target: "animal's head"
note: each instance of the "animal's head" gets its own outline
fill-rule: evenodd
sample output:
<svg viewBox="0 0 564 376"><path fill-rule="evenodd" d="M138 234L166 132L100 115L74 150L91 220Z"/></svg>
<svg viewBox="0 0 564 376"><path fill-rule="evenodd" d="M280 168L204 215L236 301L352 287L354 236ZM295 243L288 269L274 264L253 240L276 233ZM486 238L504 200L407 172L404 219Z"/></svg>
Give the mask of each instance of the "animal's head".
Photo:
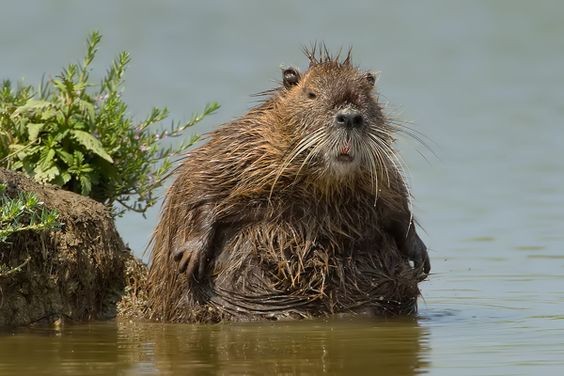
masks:
<svg viewBox="0 0 564 376"><path fill-rule="evenodd" d="M352 64L350 52L342 59L338 56L331 56L325 48L306 50L309 61L309 68L303 73L295 68L287 68L282 70L283 86L280 99L286 115L285 126L289 127L292 134L298 135L288 150L288 160L301 163L300 172L307 173L307 169L312 167L326 178L337 181L349 180L360 175L368 176L377 186L377 180L384 176L388 168L395 165L397 159L392 149L393 131L382 111L375 89L376 77L372 72L363 71Z"/></svg>

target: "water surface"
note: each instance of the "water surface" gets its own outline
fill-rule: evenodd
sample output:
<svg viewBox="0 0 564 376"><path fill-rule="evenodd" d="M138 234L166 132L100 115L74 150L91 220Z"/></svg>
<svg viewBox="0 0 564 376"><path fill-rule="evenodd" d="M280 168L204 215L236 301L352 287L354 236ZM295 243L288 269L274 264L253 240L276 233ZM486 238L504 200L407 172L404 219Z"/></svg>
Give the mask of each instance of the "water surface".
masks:
<svg viewBox="0 0 564 376"><path fill-rule="evenodd" d="M342 320L325 322L300 322L255 324L199 325L108 323L99 323L68 327L63 330L45 329L22 330L15 335L0 342L0 352L19 354L4 361L0 366L0 373L19 372L23 374L87 374L92 375L119 374L130 375L159 373L163 375L180 374L333 374L345 371L354 374L373 373L377 368L395 375L412 375L426 367L425 354L428 350L428 331L420 326L416 320L401 320L384 323ZM31 354L35 362L27 362Z"/></svg>

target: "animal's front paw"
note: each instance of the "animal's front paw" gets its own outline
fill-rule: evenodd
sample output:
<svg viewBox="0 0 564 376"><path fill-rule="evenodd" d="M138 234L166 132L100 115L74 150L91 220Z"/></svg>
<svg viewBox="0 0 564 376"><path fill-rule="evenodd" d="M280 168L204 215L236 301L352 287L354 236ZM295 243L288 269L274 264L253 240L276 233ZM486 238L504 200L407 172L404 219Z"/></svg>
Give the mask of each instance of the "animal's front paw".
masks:
<svg viewBox="0 0 564 376"><path fill-rule="evenodd" d="M422 269L425 278L429 273L431 268L430 261L428 254L427 249L423 242L420 241L420 243L413 247L409 257L414 263L414 268L418 269Z"/></svg>
<svg viewBox="0 0 564 376"><path fill-rule="evenodd" d="M200 244L193 244L198 242L188 241L174 250L173 255L175 261L178 262L178 269L180 274L186 272L188 277L192 277L197 280L203 275L205 271L206 257Z"/></svg>
<svg viewBox="0 0 564 376"><path fill-rule="evenodd" d="M409 260L413 262L414 268L415 270L419 270L421 273L421 279L424 279L429 273L431 268L430 261L427 250L427 248L423 242L419 237L414 230L412 230L403 244L402 248L402 252L407 256Z"/></svg>

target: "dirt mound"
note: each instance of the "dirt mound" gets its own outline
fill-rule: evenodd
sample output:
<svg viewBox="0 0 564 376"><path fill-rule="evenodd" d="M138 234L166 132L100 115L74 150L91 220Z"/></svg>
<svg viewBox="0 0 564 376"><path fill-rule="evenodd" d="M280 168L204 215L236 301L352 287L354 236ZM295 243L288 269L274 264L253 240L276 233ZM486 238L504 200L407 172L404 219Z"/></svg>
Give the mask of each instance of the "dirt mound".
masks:
<svg viewBox="0 0 564 376"><path fill-rule="evenodd" d="M50 185L40 185L24 175L0 169L0 182L7 185L7 195L12 197L21 191L30 191L35 193L48 209L56 209L59 213L59 221L63 223L61 230L39 233L25 231L11 235L6 243L0 243L0 263L12 267L25 264L19 271L0 277L0 326L26 325L37 322L49 322L62 318L75 320L104 319L116 316L116 304L123 294L128 279L127 268L144 268L132 255L117 233L112 217L105 206L93 200Z"/></svg>

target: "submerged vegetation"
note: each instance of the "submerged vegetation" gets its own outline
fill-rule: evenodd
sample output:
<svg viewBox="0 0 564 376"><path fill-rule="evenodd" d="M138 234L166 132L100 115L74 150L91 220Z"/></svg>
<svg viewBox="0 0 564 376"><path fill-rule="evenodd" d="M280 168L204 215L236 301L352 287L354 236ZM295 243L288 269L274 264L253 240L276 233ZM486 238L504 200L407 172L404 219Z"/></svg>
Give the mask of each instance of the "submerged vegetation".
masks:
<svg viewBox="0 0 564 376"><path fill-rule="evenodd" d="M166 108L153 108L144 120L136 123L129 115L127 105L122 98L124 75L131 56L126 52L120 53L98 85L92 83L90 78L91 68L102 35L95 32L88 37L86 53L81 63L67 65L59 75L42 83L37 90L30 86L20 85L14 88L10 81L4 81L0 89L0 166L11 170L25 172L39 182L55 184L73 192L88 196L112 208L114 216L123 214L127 209L143 213L156 202L156 190L160 187L172 168L172 158L181 154L199 138L194 135L178 145L163 145L162 141L167 138L181 136L189 128L217 109L220 105L211 103L200 113L183 123L171 122L167 127L161 124L169 116Z"/></svg>

